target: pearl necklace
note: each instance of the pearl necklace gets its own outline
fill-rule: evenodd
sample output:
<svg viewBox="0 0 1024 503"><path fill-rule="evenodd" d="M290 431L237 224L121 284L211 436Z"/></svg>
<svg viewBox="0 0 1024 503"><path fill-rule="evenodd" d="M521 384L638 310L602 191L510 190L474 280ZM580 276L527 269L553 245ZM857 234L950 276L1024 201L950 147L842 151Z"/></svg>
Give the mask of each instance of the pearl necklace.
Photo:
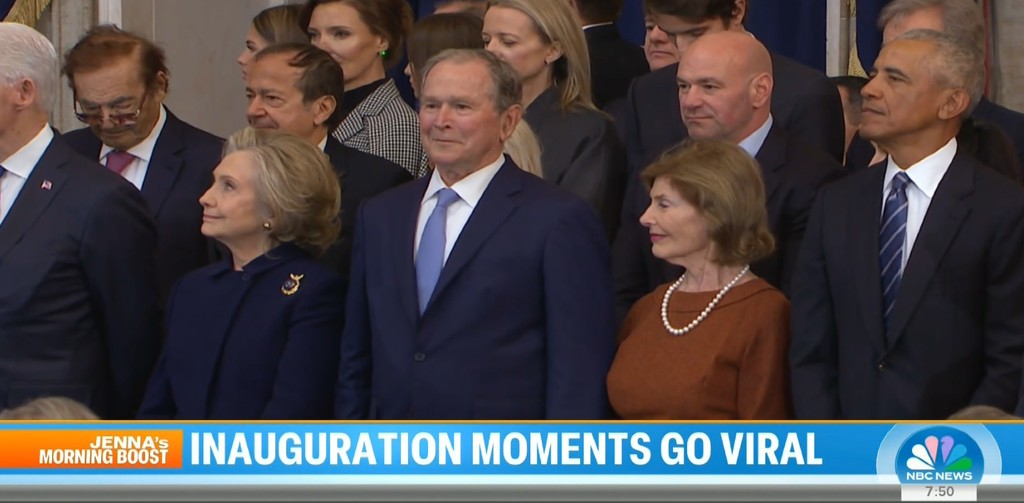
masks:
<svg viewBox="0 0 1024 503"><path fill-rule="evenodd" d="M686 276L685 272L678 280L669 287L664 296L661 307L661 318L664 326L669 333L678 336L684 335L693 329L707 317L713 309L722 299L750 269L749 264L741 270L739 274L723 287L705 309L701 313L698 317L683 328L679 329L672 327L668 319L668 306L672 294L682 283Z"/></svg>

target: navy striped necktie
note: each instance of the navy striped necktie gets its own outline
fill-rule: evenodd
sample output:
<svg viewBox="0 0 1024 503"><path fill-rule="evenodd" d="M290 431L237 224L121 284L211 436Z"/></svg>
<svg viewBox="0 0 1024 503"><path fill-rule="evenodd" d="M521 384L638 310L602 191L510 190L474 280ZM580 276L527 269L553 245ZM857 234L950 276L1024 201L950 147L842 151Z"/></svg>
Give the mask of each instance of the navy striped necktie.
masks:
<svg viewBox="0 0 1024 503"><path fill-rule="evenodd" d="M902 278L905 249L908 203L906 190L910 180L905 172L899 171L892 180L892 186L884 204L880 237L880 260L883 300L883 312L887 329Z"/></svg>

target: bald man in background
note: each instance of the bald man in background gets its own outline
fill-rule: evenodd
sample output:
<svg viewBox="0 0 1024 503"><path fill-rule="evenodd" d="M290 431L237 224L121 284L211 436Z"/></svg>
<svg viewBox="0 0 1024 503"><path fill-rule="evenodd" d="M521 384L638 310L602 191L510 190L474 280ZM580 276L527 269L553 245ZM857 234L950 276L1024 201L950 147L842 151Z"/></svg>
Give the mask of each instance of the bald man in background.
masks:
<svg viewBox="0 0 1024 503"><path fill-rule="evenodd" d="M819 188L827 182L842 177L842 169L838 162L818 148L805 144L785 132L775 123L771 113L771 104L774 82L771 55L761 43L745 32L725 31L700 36L683 52L677 72L680 114L690 136L699 139L718 139L734 142L759 161L765 182L769 223L777 244L776 253L752 265L755 273L784 291L788 289L810 210ZM651 201L648 192L640 184L631 184L623 212L632 212L629 218L624 217L616 247L614 267L618 311L622 316L636 300L659 285L679 277L683 269L657 259L652 255L649 231L638 222Z"/></svg>

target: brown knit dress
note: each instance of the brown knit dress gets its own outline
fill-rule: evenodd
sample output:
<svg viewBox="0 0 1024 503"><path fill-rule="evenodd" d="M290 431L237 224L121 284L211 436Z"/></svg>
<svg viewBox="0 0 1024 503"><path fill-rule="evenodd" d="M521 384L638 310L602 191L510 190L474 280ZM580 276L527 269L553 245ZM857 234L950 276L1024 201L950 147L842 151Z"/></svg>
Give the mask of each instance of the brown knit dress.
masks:
<svg viewBox="0 0 1024 503"><path fill-rule="evenodd" d="M762 279L756 278L731 289L704 320L686 335L674 336L664 328L661 318L661 303L669 284L663 285L637 302L630 312L619 334L619 347L607 378L610 401L619 418L638 420L723 420L738 419L751 420L786 419L791 417L787 354L789 335L790 304L783 294ZM684 328L703 311L718 292L683 292L675 291L669 301L668 318L674 328Z"/></svg>

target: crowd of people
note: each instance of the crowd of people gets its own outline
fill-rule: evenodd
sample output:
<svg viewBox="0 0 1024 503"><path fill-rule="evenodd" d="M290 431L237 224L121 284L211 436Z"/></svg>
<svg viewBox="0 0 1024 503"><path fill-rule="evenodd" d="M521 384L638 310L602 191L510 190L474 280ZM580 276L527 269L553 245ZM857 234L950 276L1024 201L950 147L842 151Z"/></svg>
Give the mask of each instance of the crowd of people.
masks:
<svg viewBox="0 0 1024 503"><path fill-rule="evenodd" d="M0 23L0 252L0 418L289 420L308 419L654 419L689 420L1006 418L1024 414L1024 189L1021 185L1024 116L985 99L985 31L981 9L973 0L891 0L879 18L885 42L869 78L833 78L771 51L744 29L748 0L644 0L647 30L643 48L623 40L614 26L623 0L450 0L416 23L405 0L312 0L263 10L252 21L239 58L249 126L224 140L178 119L165 104L172 75L162 50L150 40L110 25L90 29L60 60L51 42L27 25ZM57 132L48 119L62 77L72 90L80 130ZM404 101L392 73L404 69L417 99Z"/></svg>

